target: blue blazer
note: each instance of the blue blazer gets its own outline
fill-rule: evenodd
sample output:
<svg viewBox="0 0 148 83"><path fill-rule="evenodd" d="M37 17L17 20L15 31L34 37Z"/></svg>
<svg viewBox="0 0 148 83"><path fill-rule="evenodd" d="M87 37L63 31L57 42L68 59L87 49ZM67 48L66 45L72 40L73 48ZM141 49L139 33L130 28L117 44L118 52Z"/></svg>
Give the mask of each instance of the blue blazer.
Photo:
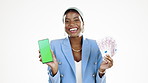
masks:
<svg viewBox="0 0 148 83"><path fill-rule="evenodd" d="M48 72L49 78L49 83L76 83L76 71L75 64L71 48L70 42L68 37L66 38L55 40L53 40L50 42L51 48L53 51L55 55L58 62L58 69L59 67L57 74L54 76L53 77L51 71L50 67L48 67L49 73ZM101 78L99 77L98 70L102 61L102 56L100 51L95 40L87 39L88 38L83 38L82 49L82 71L82 83L106 83L106 79L105 75Z"/></svg>

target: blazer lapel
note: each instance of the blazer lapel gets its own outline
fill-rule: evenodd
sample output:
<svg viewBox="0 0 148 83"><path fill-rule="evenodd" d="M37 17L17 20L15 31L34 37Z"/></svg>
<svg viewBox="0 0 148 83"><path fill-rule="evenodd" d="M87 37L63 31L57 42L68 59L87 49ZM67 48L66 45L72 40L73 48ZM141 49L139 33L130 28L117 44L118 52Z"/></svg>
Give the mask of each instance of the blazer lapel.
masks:
<svg viewBox="0 0 148 83"><path fill-rule="evenodd" d="M65 38L62 45L62 50L64 54L64 55L66 58L66 59L70 65L74 73L76 72L75 67L75 65L73 56L71 48L70 42L68 38Z"/></svg>
<svg viewBox="0 0 148 83"><path fill-rule="evenodd" d="M82 52L82 75L84 75L88 61L89 61L89 56L90 58L89 54L90 56L90 47L89 43L87 39L83 39Z"/></svg>

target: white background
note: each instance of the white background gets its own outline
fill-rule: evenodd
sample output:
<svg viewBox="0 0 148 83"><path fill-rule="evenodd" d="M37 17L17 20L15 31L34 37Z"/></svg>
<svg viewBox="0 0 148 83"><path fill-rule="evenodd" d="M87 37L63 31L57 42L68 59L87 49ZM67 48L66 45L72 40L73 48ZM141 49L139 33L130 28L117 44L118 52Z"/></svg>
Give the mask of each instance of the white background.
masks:
<svg viewBox="0 0 148 83"><path fill-rule="evenodd" d="M87 37L94 39L98 39L102 38L106 36L110 36L114 38L117 42L118 48L117 54L113 57L114 61L114 65L111 69L107 70L107 83L148 83L147 77L148 71L147 62L148 64L147 56L148 56L147 52L148 48L148 38L147 34L148 30L148 0L87 0L89 1L83 0L0 0L0 83L48 83L47 66L39 62L38 53L38 45L37 40L45 38L49 38L50 40L64 37L64 28L62 22L62 16L65 10L69 7L73 7L73 6L78 8L83 12L84 16L85 26L85 30L84 34L86 38Z"/></svg>

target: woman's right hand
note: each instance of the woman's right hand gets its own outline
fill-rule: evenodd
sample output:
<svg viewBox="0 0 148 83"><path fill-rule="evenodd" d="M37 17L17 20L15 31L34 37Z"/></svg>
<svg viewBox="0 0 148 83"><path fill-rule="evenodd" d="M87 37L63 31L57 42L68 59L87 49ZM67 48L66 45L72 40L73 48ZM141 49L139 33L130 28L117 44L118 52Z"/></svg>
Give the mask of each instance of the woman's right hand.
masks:
<svg viewBox="0 0 148 83"><path fill-rule="evenodd" d="M54 54L52 50L51 53L52 51L53 62L46 63L49 67L50 65L51 71L52 69L52 74L55 75L56 75L56 74L58 71L58 63ZM39 54L40 61L42 61L40 51L39 52L40 56Z"/></svg>

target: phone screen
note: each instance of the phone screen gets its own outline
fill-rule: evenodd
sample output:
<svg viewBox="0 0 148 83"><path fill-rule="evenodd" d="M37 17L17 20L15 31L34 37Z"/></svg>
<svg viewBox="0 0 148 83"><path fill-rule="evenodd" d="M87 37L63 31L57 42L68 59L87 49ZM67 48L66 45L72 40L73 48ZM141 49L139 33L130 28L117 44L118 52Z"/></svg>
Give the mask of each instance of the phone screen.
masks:
<svg viewBox="0 0 148 83"><path fill-rule="evenodd" d="M42 63L46 63L54 61L53 60L52 54L50 48L49 39L42 39L44 40L39 40L38 42L41 56L42 60Z"/></svg>

